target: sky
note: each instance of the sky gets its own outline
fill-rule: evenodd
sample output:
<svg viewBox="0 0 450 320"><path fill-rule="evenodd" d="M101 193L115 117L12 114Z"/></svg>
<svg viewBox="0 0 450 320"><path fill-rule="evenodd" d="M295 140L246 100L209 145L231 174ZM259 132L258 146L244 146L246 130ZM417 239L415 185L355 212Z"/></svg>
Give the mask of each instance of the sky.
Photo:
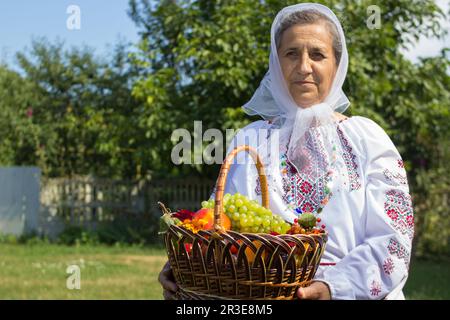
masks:
<svg viewBox="0 0 450 320"><path fill-rule="evenodd" d="M424 57L435 56L439 54L440 50L444 47L450 47L450 17L448 17L447 20L441 20L441 24L442 28L448 31L449 33L444 39L440 40L434 39L432 38L428 39L425 37L421 37L415 47L411 47L409 51L405 51L403 52L405 56L414 62L418 62L418 57ZM445 13L449 13L450 4L450 0L437 0L436 2L439 6Z"/></svg>
<svg viewBox="0 0 450 320"><path fill-rule="evenodd" d="M21 51L26 47L30 48L32 37L46 37L49 41L63 40L68 47L86 45L94 48L96 53L102 55L106 53L109 45L114 45L119 38L136 43L138 39L138 31L134 23L128 16L128 0L5 0L0 0L0 59L9 64L14 61L14 52ZM69 5L77 5L80 10L80 29L68 29L66 20L73 21L71 13L66 13Z"/></svg>
<svg viewBox="0 0 450 320"><path fill-rule="evenodd" d="M127 14L128 6L128 0L0 0L0 61L5 62L14 67L15 61L14 57L15 53L30 47L32 38L46 37L49 41L63 40L68 47L86 45L94 48L96 53L100 55L106 55L109 47L115 44L119 38L125 41L136 43L139 39L137 27ZM432 56L437 55L442 47L450 45L450 34L445 40L428 39L422 38L417 45L404 52L405 56L415 62L417 61L419 56ZM80 29L70 30L67 26L67 20L73 21L67 10L70 5L77 5L80 10ZM447 12L450 0L437 0L438 4ZM444 27L450 31L450 19L444 22Z"/></svg>

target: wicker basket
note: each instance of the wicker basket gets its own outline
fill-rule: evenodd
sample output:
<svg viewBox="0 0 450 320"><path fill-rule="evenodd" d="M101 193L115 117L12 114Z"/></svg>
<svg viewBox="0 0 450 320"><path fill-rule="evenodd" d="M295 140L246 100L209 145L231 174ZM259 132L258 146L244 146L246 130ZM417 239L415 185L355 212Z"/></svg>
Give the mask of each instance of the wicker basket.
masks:
<svg viewBox="0 0 450 320"><path fill-rule="evenodd" d="M269 208L268 187L263 165L256 151L251 146L240 146L233 150L227 157L222 165L216 187L214 215L214 230L200 231L196 234L182 227L172 225L164 236L164 240L170 264L179 289L176 295L177 299L250 299L268 299L287 300L296 298L296 292L298 288L309 284L316 271L325 248L327 234L302 235L279 235L244 233L223 230L220 217L223 210L222 202L226 178L233 158L241 151L247 151L252 157L256 164L261 183L262 203L264 207ZM171 213L164 205L159 203L164 213Z"/></svg>

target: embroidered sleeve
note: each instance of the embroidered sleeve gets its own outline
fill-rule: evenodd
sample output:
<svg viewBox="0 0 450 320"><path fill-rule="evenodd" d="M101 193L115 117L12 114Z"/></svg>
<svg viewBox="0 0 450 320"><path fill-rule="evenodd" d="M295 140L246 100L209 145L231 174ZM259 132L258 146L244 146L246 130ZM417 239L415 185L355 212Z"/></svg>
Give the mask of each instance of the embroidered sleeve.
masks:
<svg viewBox="0 0 450 320"><path fill-rule="evenodd" d="M365 180L365 203L363 216L365 228L363 241L333 267L328 268L318 280L324 281L329 285L333 299L377 299L390 298L401 291L407 278L414 230L413 212L411 199L409 192L406 175L400 155L390 139L383 130L371 120L365 119L364 124L366 132L363 139L363 143L366 155L366 161L364 170Z"/></svg>

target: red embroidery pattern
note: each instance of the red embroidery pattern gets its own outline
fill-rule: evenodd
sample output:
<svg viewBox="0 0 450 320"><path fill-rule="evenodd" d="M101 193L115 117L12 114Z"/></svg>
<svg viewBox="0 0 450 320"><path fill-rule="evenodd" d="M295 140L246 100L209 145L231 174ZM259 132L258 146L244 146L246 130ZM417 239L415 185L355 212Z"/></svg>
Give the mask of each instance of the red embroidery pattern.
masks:
<svg viewBox="0 0 450 320"><path fill-rule="evenodd" d="M406 175L403 175L400 173L395 174L387 169L386 168L383 172L385 179L387 183L393 186L406 185L407 185L407 179Z"/></svg>
<svg viewBox="0 0 450 320"><path fill-rule="evenodd" d="M383 268L384 272L388 275L392 274L395 268L394 262L393 262L392 258L388 258L384 261Z"/></svg>
<svg viewBox="0 0 450 320"><path fill-rule="evenodd" d="M403 260L404 261L407 268L409 267L409 263L410 255L409 251L402 245L397 241L394 239L390 239L388 246L388 250L391 255L395 256L399 259Z"/></svg>
<svg viewBox="0 0 450 320"><path fill-rule="evenodd" d="M398 231L404 235L407 234L410 239L412 239L414 234L414 224L412 204L410 195L406 194L401 191L394 190L390 190L386 192L386 198L384 206L385 212L391 220L391 225Z"/></svg>
<svg viewBox="0 0 450 320"><path fill-rule="evenodd" d="M371 284L370 292L372 296L379 296L379 295L381 292L381 285L378 281L374 280L373 280Z"/></svg>
<svg viewBox="0 0 450 320"><path fill-rule="evenodd" d="M318 167L322 170L326 170L328 163L323 145L321 141L319 132L307 132L306 146L301 150L305 159L305 166L298 172L294 166L287 159L286 154L282 154L281 159L281 171L283 175L283 189L284 191L283 200L289 204L294 208L300 208L302 212L314 212L322 206L325 199L331 193L327 186L329 175L322 176L318 177L314 169Z"/></svg>
<svg viewBox="0 0 450 320"><path fill-rule="evenodd" d="M404 163L402 159L398 159L397 161L399 169L400 168L404 168Z"/></svg>
<svg viewBox="0 0 450 320"><path fill-rule="evenodd" d="M360 177L358 173L358 166L356 162L356 157L347 139L343 133L339 126L337 126L337 130L343 149L343 157L347 168L350 184L350 190L358 190L361 186Z"/></svg>

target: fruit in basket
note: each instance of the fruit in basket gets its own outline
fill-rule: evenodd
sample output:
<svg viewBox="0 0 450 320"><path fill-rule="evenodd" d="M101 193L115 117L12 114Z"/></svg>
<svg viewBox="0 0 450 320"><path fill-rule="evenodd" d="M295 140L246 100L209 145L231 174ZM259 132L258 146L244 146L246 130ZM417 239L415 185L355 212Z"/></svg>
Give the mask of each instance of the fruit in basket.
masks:
<svg viewBox="0 0 450 320"><path fill-rule="evenodd" d="M316 225L319 220L311 213L303 213L299 218L294 220L294 222L291 227L287 232L287 233L292 235L299 234L308 234L306 235L314 234L318 234L325 233L325 230L318 228Z"/></svg>
<svg viewBox="0 0 450 320"><path fill-rule="evenodd" d="M224 211L226 216L231 220L231 229L238 232L245 233L298 234L304 234L321 233L322 231L315 228L318 220L312 212L304 212L292 225L284 221L282 217L274 214L268 209L260 205L257 201L249 199L243 195L237 193L233 195L229 194L225 194L223 198ZM201 202L204 209L213 209L215 203L213 199Z"/></svg>
<svg viewBox="0 0 450 320"><path fill-rule="evenodd" d="M184 244L187 253L190 254L192 250L192 244L190 243L185 243L185 246Z"/></svg>
<svg viewBox="0 0 450 320"><path fill-rule="evenodd" d="M256 254L257 250L262 246L261 242L257 240L252 241L256 248L256 250L254 253L253 250L249 247L248 246L245 250L245 255L247 259L247 260L250 264L254 261ZM239 251L237 247L234 245L230 246L230 251L233 255L237 255ZM263 252L262 254L262 258L265 259L267 258L267 252ZM244 245L242 240L238 240L238 242L240 246Z"/></svg>
<svg viewBox="0 0 450 320"><path fill-rule="evenodd" d="M193 215L192 219L192 223L196 226L203 230L209 230L213 229L214 225L214 210L209 208L204 208L199 210ZM226 215L222 213L221 218L221 225L225 230L229 230L231 227L231 222L227 215Z"/></svg>
<svg viewBox="0 0 450 320"><path fill-rule="evenodd" d="M316 218L313 214L309 212L304 212L306 213L301 214L298 219L298 222L302 227L307 228L312 228L315 226L316 226L317 219Z"/></svg>
<svg viewBox="0 0 450 320"><path fill-rule="evenodd" d="M269 233L272 231L282 234L286 233L290 228L290 224L284 221L281 216L275 215L268 209L260 205L257 201L249 199L243 195L238 193L234 194L225 194L223 198L224 210L225 214L231 219L231 229L238 232L259 233ZM202 208L214 208L215 201L211 198L210 200L202 202Z"/></svg>
<svg viewBox="0 0 450 320"><path fill-rule="evenodd" d="M195 212L191 212L187 210L180 210L171 217L184 217L184 219L176 224L183 227L195 233L201 230L210 230L214 228L214 210L209 208L203 208ZM221 219L221 225L225 230L229 230L231 227L231 222L229 218L222 212Z"/></svg>
<svg viewBox="0 0 450 320"><path fill-rule="evenodd" d="M300 226L297 222L297 218L296 220L289 230L286 232L289 234L305 234L306 232L306 230Z"/></svg>
<svg viewBox="0 0 450 320"><path fill-rule="evenodd" d="M245 251L245 252L247 259L247 260L250 264L253 263L254 259L255 259L256 253L258 250L262 245L262 243L261 242L257 240L254 240L252 241L256 248L256 250L254 253L251 248L247 247ZM267 253L265 252L263 252L262 256L263 260L266 259Z"/></svg>

